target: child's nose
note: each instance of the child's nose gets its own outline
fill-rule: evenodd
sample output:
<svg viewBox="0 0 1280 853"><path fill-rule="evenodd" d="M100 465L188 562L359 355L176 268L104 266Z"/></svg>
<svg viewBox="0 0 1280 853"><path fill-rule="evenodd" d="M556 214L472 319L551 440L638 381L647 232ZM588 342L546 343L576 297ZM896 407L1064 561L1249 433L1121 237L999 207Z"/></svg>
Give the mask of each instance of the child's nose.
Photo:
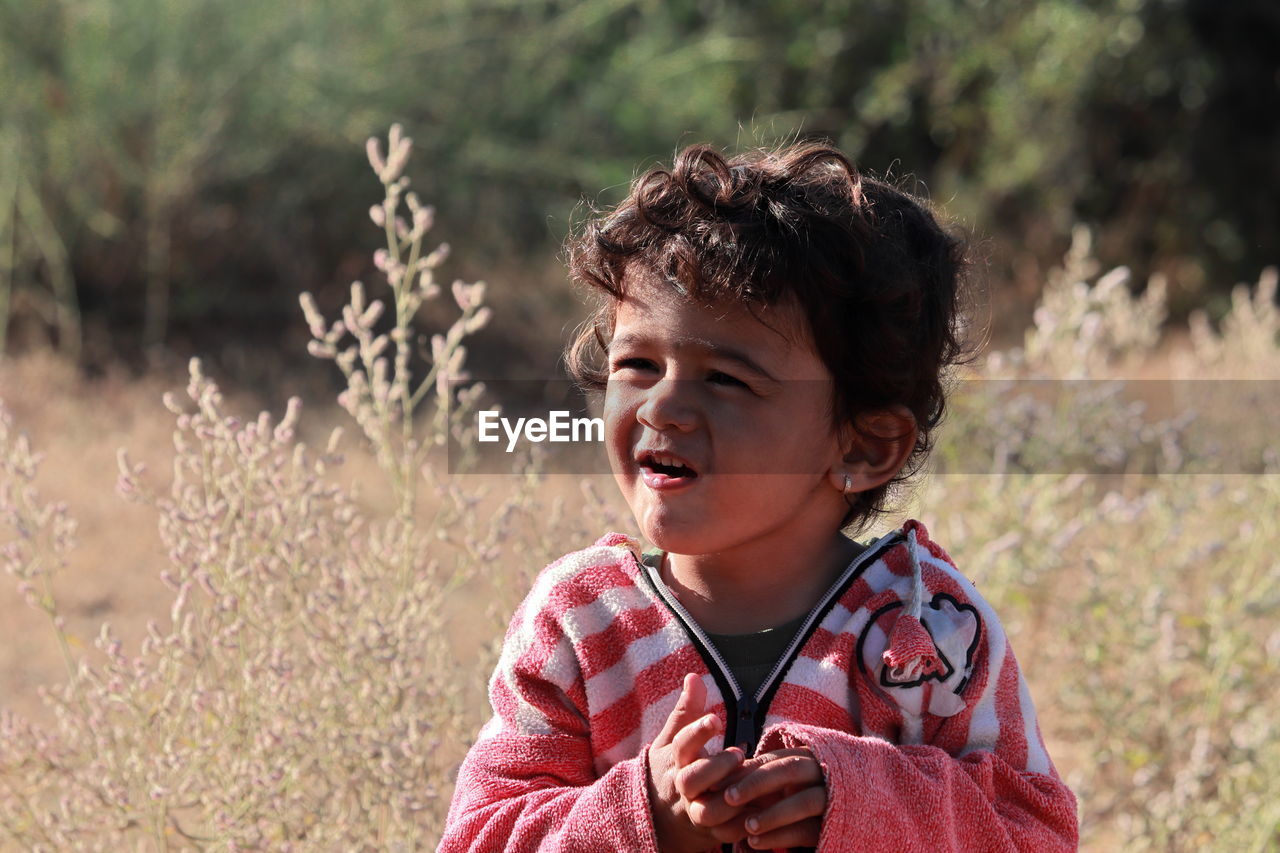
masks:
<svg viewBox="0 0 1280 853"><path fill-rule="evenodd" d="M636 418L643 424L655 430L674 428L685 430L691 429L696 421L696 409L693 398L693 382L670 378L666 378L655 383L644 391L644 400L637 410Z"/></svg>

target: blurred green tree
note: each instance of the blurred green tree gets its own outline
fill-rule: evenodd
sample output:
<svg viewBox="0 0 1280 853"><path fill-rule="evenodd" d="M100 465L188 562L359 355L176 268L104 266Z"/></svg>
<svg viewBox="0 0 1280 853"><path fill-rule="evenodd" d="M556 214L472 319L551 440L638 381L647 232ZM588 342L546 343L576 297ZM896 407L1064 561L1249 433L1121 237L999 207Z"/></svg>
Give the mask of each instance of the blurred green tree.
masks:
<svg viewBox="0 0 1280 853"><path fill-rule="evenodd" d="M232 338L287 350L279 329L296 326L292 294L312 288L321 302L366 272L360 255L343 250L365 191L346 153L372 131L398 119L416 139L425 180L418 193L447 212L440 235L465 249L463 276L518 274L521 287L495 288L497 358L476 354L478 370L534 346L537 363L552 363L548 324L563 325L570 303L551 260L582 198L604 204L617 200L635 173L694 140L735 148L806 136L830 137L873 173L913 177L983 244L993 289L1031 301L1079 221L1095 227L1100 261L1169 274L1173 315L1213 300L1280 254L1276 204L1280 108L1280 15L1264 2L1189 0L832 0L674 0L473 0L229 4L205 0L0 0L0 311L39 318L71 352L83 325L87 360L168 346L197 348L216 359L218 344Z"/></svg>

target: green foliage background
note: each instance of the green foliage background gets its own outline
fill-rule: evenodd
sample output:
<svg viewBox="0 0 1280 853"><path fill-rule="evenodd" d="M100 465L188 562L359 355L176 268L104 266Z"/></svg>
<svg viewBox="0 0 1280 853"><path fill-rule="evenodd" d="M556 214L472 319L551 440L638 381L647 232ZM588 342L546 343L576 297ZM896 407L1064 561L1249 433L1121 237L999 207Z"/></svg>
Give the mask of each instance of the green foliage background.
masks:
<svg viewBox="0 0 1280 853"><path fill-rule="evenodd" d="M1210 4L1207 0L844 0L840 2L655 0L431 0L232 3L204 0L0 0L0 308L11 339L51 338L87 365L119 357L200 350L249 383L305 343L293 295L306 288L336 307L350 279L370 273L352 241L369 195L351 147L396 120L414 137L421 195L442 212L441 235L468 260L456 275L494 277L498 322L475 366L494 368L520 354L551 370L561 327L576 314L555 253L582 201L615 202L632 176L690 142L708 141L734 148L808 135L831 138L871 172L911 177L977 237L1000 320L1019 329L1047 269L1060 258L1076 221L1095 227L1100 261L1169 275L1174 316L1201 304L1220 314L1230 286L1280 258L1280 216L1273 198L1280 181L1279 12L1262 0Z"/></svg>

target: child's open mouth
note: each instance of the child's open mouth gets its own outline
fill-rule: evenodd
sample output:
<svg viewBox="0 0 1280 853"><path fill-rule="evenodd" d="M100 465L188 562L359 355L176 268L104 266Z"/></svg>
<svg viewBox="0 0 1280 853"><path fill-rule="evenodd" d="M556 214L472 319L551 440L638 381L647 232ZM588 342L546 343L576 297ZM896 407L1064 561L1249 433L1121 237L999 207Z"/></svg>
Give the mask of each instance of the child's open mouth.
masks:
<svg viewBox="0 0 1280 853"><path fill-rule="evenodd" d="M654 489L670 489L689 484L698 477L698 473L688 461L672 453L653 451L641 451L636 458L645 484Z"/></svg>

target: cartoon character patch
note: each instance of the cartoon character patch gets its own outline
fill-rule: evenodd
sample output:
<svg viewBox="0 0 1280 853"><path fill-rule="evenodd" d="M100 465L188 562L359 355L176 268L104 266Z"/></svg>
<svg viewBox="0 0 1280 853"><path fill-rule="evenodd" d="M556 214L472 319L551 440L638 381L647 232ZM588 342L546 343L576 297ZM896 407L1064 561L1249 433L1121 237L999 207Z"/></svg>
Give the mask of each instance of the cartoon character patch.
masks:
<svg viewBox="0 0 1280 853"><path fill-rule="evenodd" d="M857 655L861 670L908 714L919 717L926 713L946 717L960 712L965 706L960 696L971 675L980 634L980 619L976 608L958 601L948 594L938 593L921 611L918 621L905 611L901 601L885 605L874 613L858 640Z"/></svg>

